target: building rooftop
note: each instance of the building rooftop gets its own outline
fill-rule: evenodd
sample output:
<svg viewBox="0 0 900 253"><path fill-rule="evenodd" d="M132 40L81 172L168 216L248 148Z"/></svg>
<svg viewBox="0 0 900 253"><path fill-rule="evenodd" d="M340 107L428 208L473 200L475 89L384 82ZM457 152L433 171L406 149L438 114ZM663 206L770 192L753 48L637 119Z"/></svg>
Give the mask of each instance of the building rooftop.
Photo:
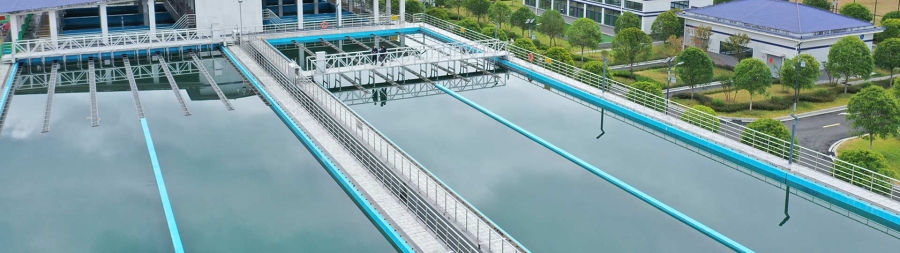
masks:
<svg viewBox="0 0 900 253"><path fill-rule="evenodd" d="M685 10L680 16L688 18L700 19L744 27L796 38L815 37L868 30L879 30L873 24L802 4L778 0L738 0L732 2L704 7Z"/></svg>
<svg viewBox="0 0 900 253"><path fill-rule="evenodd" d="M98 4L104 2L124 2L121 0L116 1L104 0L3 0L4 4L0 4L0 14L8 14L24 12L33 12L48 9L74 7L81 7L81 6Z"/></svg>

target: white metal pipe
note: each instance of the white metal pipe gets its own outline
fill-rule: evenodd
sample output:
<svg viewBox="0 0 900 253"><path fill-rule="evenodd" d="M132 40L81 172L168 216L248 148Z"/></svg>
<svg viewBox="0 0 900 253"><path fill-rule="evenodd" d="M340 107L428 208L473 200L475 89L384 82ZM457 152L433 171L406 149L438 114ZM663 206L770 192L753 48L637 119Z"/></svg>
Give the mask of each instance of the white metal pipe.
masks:
<svg viewBox="0 0 900 253"><path fill-rule="evenodd" d="M104 43L109 43L109 33L107 9L107 4L102 2L99 6L100 17L101 21L101 26L102 38Z"/></svg>
<svg viewBox="0 0 900 253"><path fill-rule="evenodd" d="M149 19L150 33L151 37L155 37L156 33L156 21L155 4L155 0L147 0L147 7L149 15Z"/></svg>

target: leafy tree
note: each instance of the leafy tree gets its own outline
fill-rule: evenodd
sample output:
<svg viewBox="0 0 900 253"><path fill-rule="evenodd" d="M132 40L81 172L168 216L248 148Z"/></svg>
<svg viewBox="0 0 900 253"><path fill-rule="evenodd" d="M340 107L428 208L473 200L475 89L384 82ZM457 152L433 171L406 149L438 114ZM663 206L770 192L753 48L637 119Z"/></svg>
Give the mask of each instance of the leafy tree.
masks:
<svg viewBox="0 0 900 253"><path fill-rule="evenodd" d="M695 105L689 110L682 114L681 119L682 120L713 132L718 132L720 129L721 122L716 116L716 112L711 108L706 106L700 105Z"/></svg>
<svg viewBox="0 0 900 253"><path fill-rule="evenodd" d="M488 36L492 38L494 37L495 29L496 29L497 35L496 39L503 41L509 41L509 38L507 34L502 30L497 29L494 25L487 25L481 29L481 33Z"/></svg>
<svg viewBox="0 0 900 253"><path fill-rule="evenodd" d="M753 58L743 59L735 68L734 71L733 81L736 88L747 91L750 95L750 101L749 110L752 110L753 98L753 94L765 94L767 89L771 86L772 82L771 72L768 66L761 60Z"/></svg>
<svg viewBox="0 0 900 253"><path fill-rule="evenodd" d="M631 12L626 12L620 16L615 22L614 27L614 32L618 34L621 31L627 28L636 28L641 29L641 19L635 14Z"/></svg>
<svg viewBox="0 0 900 253"><path fill-rule="evenodd" d="M502 29L504 24L502 23L509 22L510 16L512 12L510 8L507 4L498 1L492 5L489 9L489 16L491 20L496 22L499 24L499 28Z"/></svg>
<svg viewBox="0 0 900 253"><path fill-rule="evenodd" d="M670 35L661 48L659 47L657 52L658 54L667 57L665 58L677 56L681 52L683 48L683 38L674 36L676 35Z"/></svg>
<svg viewBox="0 0 900 253"><path fill-rule="evenodd" d="M665 99L663 98L662 87L657 83L642 81L632 83L632 89L626 95L626 99L658 111L665 111Z"/></svg>
<svg viewBox="0 0 900 253"><path fill-rule="evenodd" d="M530 51L537 51L537 49L531 39L522 37L524 38L520 38L516 39L513 45Z"/></svg>
<svg viewBox="0 0 900 253"><path fill-rule="evenodd" d="M706 53L700 49L695 47L689 47L679 54L676 58L675 62L683 62L683 64L675 68L675 72L682 82L690 86L691 90L691 99L693 99L694 89L697 84L707 83L711 81L714 75L714 65L712 61Z"/></svg>
<svg viewBox="0 0 900 253"><path fill-rule="evenodd" d="M466 6L467 1L465 0L444 0L444 2L447 7L451 7L456 9L457 13L457 16L459 17L461 16L460 11L461 8Z"/></svg>
<svg viewBox="0 0 900 253"><path fill-rule="evenodd" d="M488 14L489 9L491 5L491 0L466 0L465 8L474 16L477 18L480 23L482 17Z"/></svg>
<svg viewBox="0 0 900 253"><path fill-rule="evenodd" d="M510 21L511 25L518 27L522 29L522 37L526 36L525 35L525 31L529 28L529 24L525 23L529 19L534 19L536 16L530 8L523 6L510 15Z"/></svg>
<svg viewBox="0 0 900 253"><path fill-rule="evenodd" d="M830 73L844 77L846 86L843 93L847 93L847 88L850 84L847 82L851 76L859 76L867 80L871 74L875 69L874 61L869 48L861 39L855 36L849 36L841 39L830 48L828 56L828 63L825 68L828 68Z"/></svg>
<svg viewBox="0 0 900 253"><path fill-rule="evenodd" d="M898 129L900 126L900 102L880 86L875 85L871 85L851 97L847 107L847 120L851 122L851 128L858 133L865 133L869 134L870 146L871 151L874 137L879 137L884 139L890 136L900 136Z"/></svg>
<svg viewBox="0 0 900 253"><path fill-rule="evenodd" d="M890 19L900 19L900 11L891 11L882 16L881 23L882 24L886 23L884 22Z"/></svg>
<svg viewBox="0 0 900 253"><path fill-rule="evenodd" d="M855 3L848 3L841 7L839 13L846 16L868 22L872 21L873 17L871 12L868 8L861 4L853 2Z"/></svg>
<svg viewBox="0 0 900 253"><path fill-rule="evenodd" d="M480 32L481 30L481 25L475 20L470 18L466 18L456 24L464 28L468 31L476 32Z"/></svg>
<svg viewBox="0 0 900 253"><path fill-rule="evenodd" d="M795 87L795 99L798 98L800 89L807 89L815 87L816 82L821 74L819 62L812 56L808 54L801 54L790 59L785 59L779 73L782 85L789 85L793 87L795 84L799 87ZM805 67L796 68L801 63L805 64Z"/></svg>
<svg viewBox="0 0 900 253"><path fill-rule="evenodd" d="M574 60L570 52L566 49L562 47L551 47L546 51L545 56L550 58L556 61L562 62L570 65L574 65Z"/></svg>
<svg viewBox="0 0 900 253"><path fill-rule="evenodd" d="M630 66L630 70L633 75L633 66L635 62L638 62L648 57L652 52L651 38L644 32L637 28L627 28L617 33L612 44L612 50L616 60L622 63L628 63Z"/></svg>
<svg viewBox="0 0 900 253"><path fill-rule="evenodd" d="M874 62L876 66L885 69L889 69L891 74L891 78L893 78L894 70L896 68L900 68L900 38L893 38L885 40L879 43L874 52ZM888 21L896 21L900 24L900 19L893 20Z"/></svg>
<svg viewBox="0 0 900 253"><path fill-rule="evenodd" d="M551 46L555 45L555 38L561 38L565 32L566 28L566 24L562 16L558 11L554 10L550 10L544 12L540 17L541 24L537 26L537 30L542 33L550 37L551 41Z"/></svg>
<svg viewBox="0 0 900 253"><path fill-rule="evenodd" d="M872 190L881 194L890 194L892 191L892 180L872 173L875 172L892 178L896 178L896 173L888 167L888 163L885 157L879 153L867 150L851 150L842 152L838 156L838 160L834 165L833 176L868 190ZM850 164L857 165L852 167Z"/></svg>
<svg viewBox="0 0 900 253"><path fill-rule="evenodd" d="M426 11L426 14L444 20L449 20L449 15L445 9L441 8L431 8Z"/></svg>
<svg viewBox="0 0 900 253"><path fill-rule="evenodd" d="M733 57L739 62L748 56L744 53L744 50L749 43L750 42L750 38L747 34L743 33L738 33L728 37L728 41L724 44L726 50L731 52Z"/></svg>
<svg viewBox="0 0 900 253"><path fill-rule="evenodd" d="M822 9L823 10L830 11L832 6L832 5L831 1L827 0L803 0L803 4Z"/></svg>
<svg viewBox="0 0 900 253"><path fill-rule="evenodd" d="M879 33L875 34L875 40L879 42L889 39L894 38L900 38L900 19L890 19L882 22L882 26L886 29Z"/></svg>
<svg viewBox="0 0 900 253"><path fill-rule="evenodd" d="M709 40L712 34L712 28L708 26L704 26L700 25L694 29L695 33L694 37L692 40L694 46L707 52L709 45Z"/></svg>
<svg viewBox="0 0 900 253"><path fill-rule="evenodd" d="M713 2L714 6L716 4L720 4L730 2L733 0L714 0Z"/></svg>
<svg viewBox="0 0 900 253"><path fill-rule="evenodd" d="M674 10L670 10L660 14L653 23L651 27L651 37L655 40L664 40L672 36L681 37L684 33L684 20L676 15Z"/></svg>
<svg viewBox="0 0 900 253"><path fill-rule="evenodd" d="M786 126L779 121L768 118L763 118L747 124L747 129L741 134L741 143L749 145L755 148L783 158L788 158L790 153L790 132Z"/></svg>
<svg viewBox="0 0 900 253"><path fill-rule="evenodd" d="M420 13L424 12L424 7L423 3L418 0L405 0L406 2L406 12L409 13Z"/></svg>
<svg viewBox="0 0 900 253"><path fill-rule="evenodd" d="M574 46L579 46L583 56L585 47L592 47L597 45L602 39L602 34L599 25L591 19L585 18L580 18L573 22L571 27L567 29L566 34L569 43Z"/></svg>
<svg viewBox="0 0 900 253"><path fill-rule="evenodd" d="M582 69L585 71L595 74L599 76L603 76L604 72L604 65L602 61L590 61L582 65ZM610 72L607 65L606 74L607 79L610 75Z"/></svg>

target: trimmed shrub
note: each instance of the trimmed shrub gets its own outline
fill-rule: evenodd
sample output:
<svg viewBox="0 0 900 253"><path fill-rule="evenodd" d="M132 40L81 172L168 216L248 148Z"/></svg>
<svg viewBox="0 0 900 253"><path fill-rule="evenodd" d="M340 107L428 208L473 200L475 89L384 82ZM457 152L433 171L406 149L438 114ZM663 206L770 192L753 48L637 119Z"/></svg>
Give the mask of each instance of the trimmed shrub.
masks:
<svg viewBox="0 0 900 253"><path fill-rule="evenodd" d="M893 170L889 169L887 161L883 155L879 153L867 150L852 150L843 152L838 155L839 161L834 164L833 176L840 179L869 190L882 194L889 194L892 190L893 180L879 176L873 176L873 171L892 178L896 176ZM850 163L858 166L860 167L851 166ZM869 169L867 172L863 168Z"/></svg>
<svg viewBox="0 0 900 253"><path fill-rule="evenodd" d="M592 86L599 87L603 84L601 80L594 79L598 76L603 76L603 61L590 61L582 65L582 71L577 76L579 81L583 82ZM611 74L607 67L606 77L608 78ZM587 74L589 73L597 74L596 76Z"/></svg>
<svg viewBox="0 0 900 253"><path fill-rule="evenodd" d="M768 153L787 159L790 154L790 133L786 126L779 121L769 118L756 120L747 125L748 130L746 130L742 133L741 142ZM795 151L795 159L799 153Z"/></svg>
<svg viewBox="0 0 900 253"><path fill-rule="evenodd" d="M531 39L525 38L520 38L516 40L515 41L513 45L530 51L537 51L537 48Z"/></svg>
<svg viewBox="0 0 900 253"><path fill-rule="evenodd" d="M664 111L666 102L663 96L661 87L655 83L647 82L637 82L631 85L634 88L626 94L626 99L658 111Z"/></svg>
<svg viewBox="0 0 900 253"><path fill-rule="evenodd" d="M562 62L570 65L574 65L574 60L572 57L571 53L566 49L562 47L553 47L547 50L544 55L556 61Z"/></svg>
<svg viewBox="0 0 900 253"><path fill-rule="evenodd" d="M819 89L810 94L800 94L798 99L801 101L819 103L828 102L833 102L836 98L836 93L831 90L825 89Z"/></svg>
<svg viewBox="0 0 900 253"><path fill-rule="evenodd" d="M481 32L481 25L474 19L470 18L466 18L458 22L457 25L462 27L466 29L466 32Z"/></svg>
<svg viewBox="0 0 900 253"><path fill-rule="evenodd" d="M449 14L448 13L445 9L441 8L428 8L430 9L426 10L426 14L432 16L439 18L443 20L449 20L450 18Z"/></svg>
<svg viewBox="0 0 900 253"><path fill-rule="evenodd" d="M721 122L716 116L716 112L711 108L706 106L700 105L695 105L689 110L682 114L681 120L708 130L714 132L718 132L720 129ZM713 102L717 101L722 102L718 99Z"/></svg>

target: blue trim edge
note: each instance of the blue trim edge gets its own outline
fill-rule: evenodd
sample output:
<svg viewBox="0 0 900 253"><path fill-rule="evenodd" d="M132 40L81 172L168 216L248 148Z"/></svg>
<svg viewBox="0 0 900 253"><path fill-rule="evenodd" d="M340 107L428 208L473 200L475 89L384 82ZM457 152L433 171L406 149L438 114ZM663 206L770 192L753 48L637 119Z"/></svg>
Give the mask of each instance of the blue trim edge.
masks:
<svg viewBox="0 0 900 253"><path fill-rule="evenodd" d="M154 173L157 185L164 211L168 226L174 249L176 253L184 253L184 250L180 235L169 198L155 149L149 128L146 118L141 118L140 120Z"/></svg>
<svg viewBox="0 0 900 253"><path fill-rule="evenodd" d="M221 49L229 59L237 66L240 71L250 82L265 98L270 103L273 110L318 161L329 173L341 187L362 210L366 215L379 229L384 236L388 237L395 249L401 252L415 252L411 247L375 208L338 168L327 156L324 151L320 150L308 135L304 132L299 127L267 92L258 81L225 46Z"/></svg>
<svg viewBox="0 0 900 253"><path fill-rule="evenodd" d="M526 130L487 109L449 89L439 84L433 84L439 89L453 97L499 122L563 157L636 197L711 238L732 249L739 252L753 252L752 250L706 226L634 187L573 155L549 142Z"/></svg>
<svg viewBox="0 0 900 253"><path fill-rule="evenodd" d="M10 69L9 76L6 82L6 86L4 89L2 97L0 97L0 113L2 113L9 97L9 95L11 92L12 86L14 86L15 77L17 74L19 66L19 64L13 64L13 67Z"/></svg>

